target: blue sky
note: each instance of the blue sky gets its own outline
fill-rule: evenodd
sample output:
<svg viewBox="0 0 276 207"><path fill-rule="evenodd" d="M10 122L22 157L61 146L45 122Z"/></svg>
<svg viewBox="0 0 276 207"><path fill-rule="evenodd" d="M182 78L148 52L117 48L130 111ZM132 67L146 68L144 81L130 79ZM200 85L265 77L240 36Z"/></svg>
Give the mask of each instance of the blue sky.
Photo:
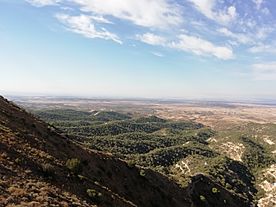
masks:
<svg viewBox="0 0 276 207"><path fill-rule="evenodd" d="M63 95L113 97L179 98L247 99L252 98L276 98L276 1L270 0L120 0L0 0L0 94L43 95Z"/></svg>

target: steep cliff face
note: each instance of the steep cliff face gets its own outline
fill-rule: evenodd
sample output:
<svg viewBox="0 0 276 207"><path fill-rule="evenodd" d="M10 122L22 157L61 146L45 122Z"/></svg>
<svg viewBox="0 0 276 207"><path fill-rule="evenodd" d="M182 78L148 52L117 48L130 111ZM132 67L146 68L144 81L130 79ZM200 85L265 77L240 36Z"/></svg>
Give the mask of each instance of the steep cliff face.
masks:
<svg viewBox="0 0 276 207"><path fill-rule="evenodd" d="M145 207L150 206L178 206L182 207L189 206L250 206L241 199L216 184L208 178L204 176L196 177L187 189L180 188L177 184L160 174L150 170L138 168L130 165L123 161L109 155L92 151L81 146L62 135L54 128L38 119L2 97L0 97L0 206L18 205L21 206L48 206L52 205L63 206L141 206ZM207 198L201 196L203 191L211 191L214 187L220 192L214 192Z"/></svg>

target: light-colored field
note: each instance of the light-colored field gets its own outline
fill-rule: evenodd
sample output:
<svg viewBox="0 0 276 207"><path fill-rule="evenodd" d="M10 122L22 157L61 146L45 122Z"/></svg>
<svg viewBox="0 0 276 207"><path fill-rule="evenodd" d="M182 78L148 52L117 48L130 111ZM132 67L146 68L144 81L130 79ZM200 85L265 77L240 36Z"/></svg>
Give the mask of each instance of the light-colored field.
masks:
<svg viewBox="0 0 276 207"><path fill-rule="evenodd" d="M276 123L276 105L264 105L239 103L217 102L206 102L202 101L192 102L170 102L154 100L134 100L112 99L90 99L68 98L42 97L17 97L12 99L17 103L28 109L45 109L68 108L87 111L96 110L111 110L142 114L154 114L161 117L178 120L187 120L187 119L196 121L212 127L223 127L244 122L267 123Z"/></svg>
<svg viewBox="0 0 276 207"><path fill-rule="evenodd" d="M212 106L204 105L176 104L163 104L161 105L157 105L153 107L157 115L161 117L178 120L185 119L193 120L218 129L222 127L224 128L228 126L239 124L242 122L246 122L265 123L276 123L276 106L252 105L242 105L238 104L234 105L217 106L213 105Z"/></svg>

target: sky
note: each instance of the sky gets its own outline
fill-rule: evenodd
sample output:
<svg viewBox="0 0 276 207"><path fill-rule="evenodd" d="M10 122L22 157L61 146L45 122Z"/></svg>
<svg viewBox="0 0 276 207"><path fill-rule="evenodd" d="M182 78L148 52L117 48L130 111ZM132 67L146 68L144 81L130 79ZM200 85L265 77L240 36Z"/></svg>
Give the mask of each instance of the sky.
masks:
<svg viewBox="0 0 276 207"><path fill-rule="evenodd" d="M11 95L49 95L107 97L153 98L222 99L276 99L276 0L116 0L0 0L0 93Z"/></svg>

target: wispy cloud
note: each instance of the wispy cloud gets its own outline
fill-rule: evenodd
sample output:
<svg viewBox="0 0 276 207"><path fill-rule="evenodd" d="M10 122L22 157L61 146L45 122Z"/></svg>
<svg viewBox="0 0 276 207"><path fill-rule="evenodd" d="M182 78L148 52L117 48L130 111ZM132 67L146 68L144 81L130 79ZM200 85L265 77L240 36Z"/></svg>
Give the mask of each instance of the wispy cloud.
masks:
<svg viewBox="0 0 276 207"><path fill-rule="evenodd" d="M223 60L231 59L235 56L233 56L233 52L231 48L224 46L219 46L212 43L199 37L182 34L182 35L179 36L179 40L174 42L170 43L170 47L173 48L184 51L189 52L191 52L197 55L210 56L210 55Z"/></svg>
<svg viewBox="0 0 276 207"><path fill-rule="evenodd" d="M266 63L262 63L254 64L252 66L254 78L257 80L276 80L276 62L270 62Z"/></svg>
<svg viewBox="0 0 276 207"><path fill-rule="evenodd" d="M150 53L153 55L159 57L164 57L164 55L162 53L153 51L153 52Z"/></svg>
<svg viewBox="0 0 276 207"><path fill-rule="evenodd" d="M60 0L27 0L25 1L33 5L34 6L41 7L45 6L56 5L60 2L62 1Z"/></svg>
<svg viewBox="0 0 276 207"><path fill-rule="evenodd" d="M257 28L255 32L257 33L255 35L257 39L262 40L266 39L270 33L271 33L275 30L274 26L270 25L271 26L265 26Z"/></svg>
<svg viewBox="0 0 276 207"><path fill-rule="evenodd" d="M231 59L234 57L232 49L228 47L224 46L220 46L216 45L211 42L195 36L191 36L184 34L179 35L176 40L170 40L170 41L163 37L151 33L147 33L142 35L137 35L137 39L145 43L152 45L157 45L182 51L193 53L197 55L204 56L213 56L219 59L228 60L226 59Z"/></svg>
<svg viewBox="0 0 276 207"><path fill-rule="evenodd" d="M111 24L115 24L114 23L107 19L101 16L90 16L91 19L94 20L99 23Z"/></svg>
<svg viewBox="0 0 276 207"><path fill-rule="evenodd" d="M220 33L226 36L227 37L229 37L240 43L245 44L254 43L254 41L248 34L240 33L234 33L232 32L228 29L224 27L225 28L221 28L217 30Z"/></svg>
<svg viewBox="0 0 276 207"><path fill-rule="evenodd" d="M108 31L104 28L97 29L94 23L94 21L105 22L104 19L93 16L85 15L84 14L77 16L72 16L65 14L59 14L55 16L59 21L63 23L70 31L80 34L88 38L99 38L108 40L112 40L120 44L122 44L122 42L119 37L115 34ZM107 23L109 23L108 20Z"/></svg>
<svg viewBox="0 0 276 207"><path fill-rule="evenodd" d="M42 6L57 5L58 3L65 2L73 3L79 6L82 12L88 12L101 16L107 16L129 21L139 26L147 27L151 28L168 29L168 27L178 25L183 22L183 18L181 12L180 5L177 3L170 0L126 0L74 0L25 0L29 3L35 6L42 7Z"/></svg>
<svg viewBox="0 0 276 207"><path fill-rule="evenodd" d="M258 10L259 8L260 10L262 3L263 5L264 0L253 0L253 3L255 3Z"/></svg>
<svg viewBox="0 0 276 207"><path fill-rule="evenodd" d="M273 49L272 46L267 45L263 43L262 42L267 39L268 36L273 32L274 28L272 27L267 26L265 27L260 27L256 29L252 32L241 32L243 33L236 32L236 33L231 31L227 28L225 27L217 29L217 33L218 32L222 35L228 38L232 38L231 39L227 41L232 45L238 47L242 44L249 47L251 47L247 50L252 53L269 52L270 52L274 51L274 47Z"/></svg>
<svg viewBox="0 0 276 207"><path fill-rule="evenodd" d="M172 1L164 0L126 0L71 0L82 7L80 9L86 12L91 12L95 14L110 16L120 19L127 20L137 25L145 27L158 28L166 28L169 26L174 26L180 24L182 21L181 11L179 7L176 3L172 3Z"/></svg>
<svg viewBox="0 0 276 207"><path fill-rule="evenodd" d="M230 6L222 9L217 10L215 9L217 2L218 4L217 0L187 0L192 3L196 9L208 18L223 24L226 24L234 20L237 16L236 8L234 6Z"/></svg>
<svg viewBox="0 0 276 207"><path fill-rule="evenodd" d="M165 46L167 42L166 38L163 37L152 33L144 33L146 34L142 34L136 35L136 39L140 41L148 44L153 45Z"/></svg>
<svg viewBox="0 0 276 207"><path fill-rule="evenodd" d="M276 44L269 44L271 45L263 44L260 44L256 45L248 49L249 52L254 53L276 53Z"/></svg>

